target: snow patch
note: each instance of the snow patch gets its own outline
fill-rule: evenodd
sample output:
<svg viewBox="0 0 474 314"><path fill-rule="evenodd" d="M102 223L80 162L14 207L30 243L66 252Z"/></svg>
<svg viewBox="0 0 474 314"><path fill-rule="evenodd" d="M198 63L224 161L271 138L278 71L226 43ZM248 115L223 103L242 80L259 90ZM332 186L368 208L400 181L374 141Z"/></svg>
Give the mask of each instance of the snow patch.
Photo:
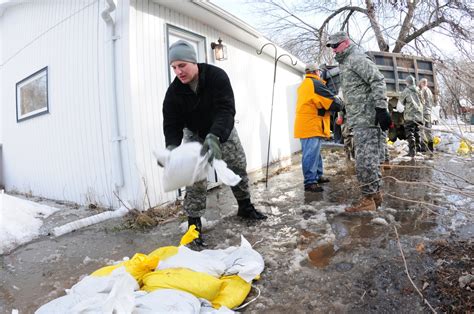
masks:
<svg viewBox="0 0 474 314"><path fill-rule="evenodd" d="M40 235L40 229L43 224L42 218L43 219L49 216L60 209L36 203L6 194L2 191L0 194L0 255L10 251L20 245L29 242Z"/></svg>

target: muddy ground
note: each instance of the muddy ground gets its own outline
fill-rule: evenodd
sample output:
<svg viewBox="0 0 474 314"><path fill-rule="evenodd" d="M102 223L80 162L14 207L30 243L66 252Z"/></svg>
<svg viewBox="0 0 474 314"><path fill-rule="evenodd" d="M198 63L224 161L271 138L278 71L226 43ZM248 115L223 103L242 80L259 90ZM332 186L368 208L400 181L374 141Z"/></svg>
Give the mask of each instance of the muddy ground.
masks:
<svg viewBox="0 0 474 314"><path fill-rule="evenodd" d="M252 187L253 200L256 207L270 215L265 222L250 223L235 217L237 206L228 187L217 187L209 193L205 227L205 235L210 248L222 248L239 244L242 233L264 257L266 266L260 280L256 282L247 300L251 300L260 289L260 297L241 312L253 313L421 313L430 311L408 279L395 232L396 227L413 281L422 292L431 306L438 312L468 313L473 311L473 295L474 283L467 276L474 273L473 251L473 204L472 200L474 176L472 159L439 153L432 160L399 160L392 169L384 171L386 196L382 208L372 214L345 215L343 208L358 197L358 189L353 166L345 161L342 148L324 148L325 175L331 179L322 193L304 193L299 155L295 155L292 165L278 172L270 178L267 189L263 180L254 180ZM0 257L0 313L10 313L12 309L19 309L20 313L31 313L41 305L64 294L64 290L70 287L84 276L108 263L139 252L148 253L160 246L178 245L185 216L172 206L156 220L166 223L142 229L138 225L154 225L153 221L141 216L139 224L131 218L114 220L90 227L56 238L45 235L52 228L65 222L96 213L97 209L74 208L63 205L65 209L50 217L44 227L44 236L9 253ZM436 189L435 185L450 187L449 191ZM458 279L464 276L463 288Z"/></svg>

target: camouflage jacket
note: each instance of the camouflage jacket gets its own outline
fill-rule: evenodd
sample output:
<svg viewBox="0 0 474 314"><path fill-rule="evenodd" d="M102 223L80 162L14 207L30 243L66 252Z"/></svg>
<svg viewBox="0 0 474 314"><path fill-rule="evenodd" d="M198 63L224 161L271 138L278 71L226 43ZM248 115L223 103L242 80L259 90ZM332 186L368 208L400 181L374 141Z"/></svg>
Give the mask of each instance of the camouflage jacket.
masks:
<svg viewBox="0 0 474 314"><path fill-rule="evenodd" d="M404 118L405 122L409 121L413 121L423 123L423 106L421 100L420 91L416 86L412 85L413 86L407 86L403 91L400 97L401 103L405 106L404 113Z"/></svg>
<svg viewBox="0 0 474 314"><path fill-rule="evenodd" d="M380 108L387 109L386 90L386 86L384 78L373 61L353 44L341 53L337 53L335 57L340 65L341 87L344 94L346 114L348 123L351 128L375 127L375 108Z"/></svg>
<svg viewBox="0 0 474 314"><path fill-rule="evenodd" d="M428 87L425 87L420 90L422 105L423 103L423 115L426 116L430 116L432 111L431 109L433 105L433 95L431 91Z"/></svg>

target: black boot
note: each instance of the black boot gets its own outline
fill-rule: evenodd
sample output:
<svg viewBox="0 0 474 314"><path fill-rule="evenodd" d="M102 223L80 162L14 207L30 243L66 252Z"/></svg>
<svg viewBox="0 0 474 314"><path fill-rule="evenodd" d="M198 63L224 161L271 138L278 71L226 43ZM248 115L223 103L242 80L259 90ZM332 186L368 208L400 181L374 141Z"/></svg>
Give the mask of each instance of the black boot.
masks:
<svg viewBox="0 0 474 314"><path fill-rule="evenodd" d="M415 155L415 146L413 142L413 144L409 142L409 150L408 154L405 155L405 157L414 157Z"/></svg>
<svg viewBox="0 0 474 314"><path fill-rule="evenodd" d="M426 152L428 151L427 144L424 142L417 147L417 152Z"/></svg>
<svg viewBox="0 0 474 314"><path fill-rule="evenodd" d="M428 148L430 152L434 152L434 144L431 140L431 142L428 142Z"/></svg>
<svg viewBox="0 0 474 314"><path fill-rule="evenodd" d="M196 227L196 229L199 233L199 237L195 239L192 243L193 243L199 247L206 247L207 245L204 240L202 234L202 227L201 218L199 217L188 217L188 229L191 225L195 225Z"/></svg>
<svg viewBox="0 0 474 314"><path fill-rule="evenodd" d="M256 220L260 220L268 218L267 217L267 216L257 211L253 205L252 203L251 205L250 199L246 199L244 200L238 200L238 211L237 216L244 218Z"/></svg>

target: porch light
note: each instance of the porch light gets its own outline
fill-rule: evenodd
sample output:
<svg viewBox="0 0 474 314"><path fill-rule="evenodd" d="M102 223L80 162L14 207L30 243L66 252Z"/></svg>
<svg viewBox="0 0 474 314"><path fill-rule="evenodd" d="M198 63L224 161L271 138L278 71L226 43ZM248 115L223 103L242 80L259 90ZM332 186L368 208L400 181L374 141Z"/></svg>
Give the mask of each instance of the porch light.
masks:
<svg viewBox="0 0 474 314"><path fill-rule="evenodd" d="M213 42L211 43L211 47L214 51L215 59L219 61L227 60L227 48L226 46L222 44L222 40L219 37L218 42L218 43Z"/></svg>

